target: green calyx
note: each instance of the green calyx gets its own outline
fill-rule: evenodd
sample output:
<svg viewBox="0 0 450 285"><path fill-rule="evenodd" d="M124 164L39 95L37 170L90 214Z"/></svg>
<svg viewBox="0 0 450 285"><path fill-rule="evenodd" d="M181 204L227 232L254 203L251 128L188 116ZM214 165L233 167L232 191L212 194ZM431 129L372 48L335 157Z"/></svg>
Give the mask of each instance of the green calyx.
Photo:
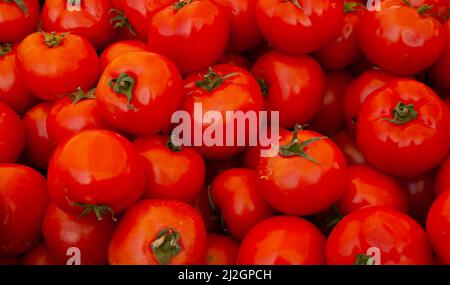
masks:
<svg viewBox="0 0 450 285"><path fill-rule="evenodd" d="M196 82L196 86L210 92L219 87L226 80L237 75L237 73L231 73L227 75L223 76L218 74L210 67L208 73L204 75L204 79Z"/></svg>
<svg viewBox="0 0 450 285"><path fill-rule="evenodd" d="M268 95L269 90L269 86L265 81L264 79L257 79L257 81L260 87L262 93L264 97L267 97Z"/></svg>
<svg viewBox="0 0 450 285"><path fill-rule="evenodd" d="M184 149L180 146L176 146L175 143L174 145L171 138L169 137L168 141L166 142L166 146L173 152L180 152Z"/></svg>
<svg viewBox="0 0 450 285"><path fill-rule="evenodd" d="M27 18L30 14L28 8L24 2L23 0L3 0L3 2L14 2L21 10L25 15Z"/></svg>
<svg viewBox="0 0 450 285"><path fill-rule="evenodd" d="M359 3L352 1L346 2L348 1L344 2L344 11L345 13L349 13L361 11L365 10L366 8L365 6Z"/></svg>
<svg viewBox="0 0 450 285"><path fill-rule="evenodd" d="M183 1L185 0L180 0L179 2L175 2L173 5L174 9L178 11L179 10L186 6L187 5L191 3L192 3L193 0Z"/></svg>
<svg viewBox="0 0 450 285"><path fill-rule="evenodd" d="M172 228L168 228L163 230L158 234L156 238L151 244L151 249L157 260L161 265L166 265L170 263L172 258L179 254L182 249L179 243L180 238L180 234Z"/></svg>
<svg viewBox="0 0 450 285"><path fill-rule="evenodd" d="M302 128L299 124L296 124L294 131L293 136L289 144L280 146L279 150L279 154L283 157L287 157L298 156L302 157L316 164L318 164L305 150L306 147L313 143L321 140L327 138L325 137L316 137L303 142L299 142L298 137L298 131L303 129Z"/></svg>
<svg viewBox="0 0 450 285"><path fill-rule="evenodd" d="M78 87L76 92L73 93L69 95L69 97L72 101L72 105L74 105L78 103L80 101L86 99L93 99L97 98L95 96L96 88L95 88L91 90L86 93L80 88L82 87Z"/></svg>
<svg viewBox="0 0 450 285"><path fill-rule="evenodd" d="M330 229L335 228L333 227L339 223L339 222L344 216L339 210L336 205L333 205L331 209L331 213L325 218L325 227Z"/></svg>
<svg viewBox="0 0 450 285"><path fill-rule="evenodd" d="M108 83L109 87L111 87L115 93L125 95L127 99L127 104L130 109L134 110L136 109L132 104L131 106L131 102L133 98L133 89L135 84L135 80L131 77L125 73L121 73L118 78L111 79Z"/></svg>
<svg viewBox="0 0 450 285"><path fill-rule="evenodd" d="M40 31L40 32L44 38L44 44L49 47L52 48L58 46L60 46L65 37L68 33L62 33L58 35L56 32L47 33L42 31Z"/></svg>
<svg viewBox="0 0 450 285"><path fill-rule="evenodd" d="M405 124L417 118L418 114L415 110L413 104L410 104L406 105L399 101L393 111L393 118L388 118L382 119L392 123L400 125Z"/></svg>
<svg viewBox="0 0 450 285"><path fill-rule="evenodd" d="M370 257L369 255L365 254L357 254L356 256L354 265L368 265L368 264Z"/></svg>
<svg viewBox="0 0 450 285"><path fill-rule="evenodd" d="M302 11L303 11L303 7L301 5L298 1L299 0L289 0L287 1L291 1L296 7Z"/></svg>
<svg viewBox="0 0 450 285"><path fill-rule="evenodd" d="M74 206L82 207L83 209L82 213L79 215L82 217L87 215L93 212L99 221L103 220L103 218L107 213L111 214L112 219L113 221L117 221L116 217L115 219L115 214L112 208L106 205L94 205L77 202L74 202L70 204Z"/></svg>
<svg viewBox="0 0 450 285"><path fill-rule="evenodd" d="M69 11L81 11L81 0L67 0L66 9Z"/></svg>
<svg viewBox="0 0 450 285"><path fill-rule="evenodd" d="M121 11L117 9L112 9L108 12L111 14L115 12L116 16L112 17L110 21L110 22L113 26L114 29L123 28L127 28L131 35L136 35L136 33L125 14Z"/></svg>
<svg viewBox="0 0 450 285"><path fill-rule="evenodd" d="M3 56L4 56L12 51L12 47L11 44L5 43L6 44L1 44L0 42L0 57Z"/></svg>
<svg viewBox="0 0 450 285"><path fill-rule="evenodd" d="M404 3L409 7L417 10L418 13L422 15L428 12L433 9L433 5L429 5L425 4L421 5L420 7L416 9L409 1L410 0L403 0Z"/></svg>

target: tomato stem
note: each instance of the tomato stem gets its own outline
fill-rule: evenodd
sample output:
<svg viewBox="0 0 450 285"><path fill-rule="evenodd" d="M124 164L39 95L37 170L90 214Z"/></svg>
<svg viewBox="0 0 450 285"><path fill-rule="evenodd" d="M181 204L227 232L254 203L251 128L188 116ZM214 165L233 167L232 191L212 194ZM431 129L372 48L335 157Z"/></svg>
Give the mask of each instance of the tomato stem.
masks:
<svg viewBox="0 0 450 285"><path fill-rule="evenodd" d="M118 78L111 79L108 84L113 90L115 92L119 94L125 95L127 99L127 104L130 109L134 110L136 109L132 104L131 106L131 102L133 98L133 89L135 84L135 80L131 77L125 73L121 73Z"/></svg>
<svg viewBox="0 0 450 285"><path fill-rule="evenodd" d="M4 56L12 51L12 49L11 44L5 43L6 44L1 44L0 42L0 57Z"/></svg>
<svg viewBox="0 0 450 285"><path fill-rule="evenodd" d="M395 124L402 125L400 124L405 124L417 118L418 114L415 110L413 104L410 104L406 105L400 101L399 101L393 111L393 114L394 118L385 118L383 119Z"/></svg>
<svg viewBox="0 0 450 285"><path fill-rule="evenodd" d="M370 256L366 254L357 254L356 256L354 265L368 265L368 262L370 258Z"/></svg>
<svg viewBox="0 0 450 285"><path fill-rule="evenodd" d="M56 32L46 33L44 31L40 31L44 38L44 44L51 48L58 46L60 46L65 37L68 33L62 33L58 35L57 34Z"/></svg>
<svg viewBox="0 0 450 285"><path fill-rule="evenodd" d="M331 229L341 220L344 216L339 210L336 205L333 205L331 209L331 213L325 218L325 227Z"/></svg>
<svg viewBox="0 0 450 285"><path fill-rule="evenodd" d="M131 34L135 37L136 33L125 14L125 13L117 9L112 9L108 12L111 13L109 14L116 13L116 16L112 17L110 21L111 24L113 24L113 28L115 29L122 28L127 28L130 33Z"/></svg>
<svg viewBox="0 0 450 285"><path fill-rule="evenodd" d="M167 142L166 143L167 147L173 152L179 152L183 150L184 149L180 146L177 146L173 144L172 139L169 137Z"/></svg>
<svg viewBox="0 0 450 285"><path fill-rule="evenodd" d="M260 87L262 93L264 97L267 97L268 95L269 90L269 86L265 81L264 79L257 79L257 81Z"/></svg>
<svg viewBox="0 0 450 285"><path fill-rule="evenodd" d="M19 7L23 13L24 13L26 17L30 16L30 14L28 8L24 2L23 0L14 0L14 4L15 2L18 7L19 5ZM12 2L9 0L5 0L7 1L3 1L6 2Z"/></svg>
<svg viewBox="0 0 450 285"><path fill-rule="evenodd" d="M180 253L182 249L179 243L180 234L172 228L168 228L163 230L158 234L156 238L151 244L151 249L157 260L161 265L165 265L170 263L171 259Z"/></svg>
<svg viewBox="0 0 450 285"><path fill-rule="evenodd" d="M349 13L361 11L366 9L366 7L360 3L359 3L352 1L346 2L348 1L344 2L344 13ZM358 9L359 8L361 9Z"/></svg>
<svg viewBox="0 0 450 285"><path fill-rule="evenodd" d="M177 11L181 9L192 2L192 0L185 1L183 0L178 1L180 2L175 2L173 5L174 9Z"/></svg>
<svg viewBox="0 0 450 285"><path fill-rule="evenodd" d="M429 11L433 9L433 5L429 5L425 4L421 5L420 7L416 9L409 1L410 0L403 0L404 3L409 7L417 10L418 13L422 15Z"/></svg>
<svg viewBox="0 0 450 285"><path fill-rule="evenodd" d="M67 0L66 9L69 11L81 11L81 0Z"/></svg>
<svg viewBox="0 0 450 285"><path fill-rule="evenodd" d="M82 214L81 212L80 217L83 217L87 215L92 212L94 213L97 218L97 220L101 221L105 215L106 213L110 213L113 221L116 221L114 210L110 207L106 205L94 205L78 202L72 202L68 201L72 206L76 206L84 208L83 209Z"/></svg>
<svg viewBox="0 0 450 285"><path fill-rule="evenodd" d="M223 76L218 74L210 67L208 73L204 75L204 79L196 82L196 86L201 88L209 92L210 92L217 88L226 80L237 75L237 73L231 73L227 75Z"/></svg>
<svg viewBox="0 0 450 285"><path fill-rule="evenodd" d="M72 105L74 105L78 103L80 101L84 99L93 99L97 98L95 96L96 88L95 88L91 90L86 93L80 88L82 87L78 87L76 92L73 93L69 95L69 97L72 101Z"/></svg>
<svg viewBox="0 0 450 285"><path fill-rule="evenodd" d="M303 7L301 5L298 1L299 0L291 0L292 3L298 8L302 11L303 11Z"/></svg>

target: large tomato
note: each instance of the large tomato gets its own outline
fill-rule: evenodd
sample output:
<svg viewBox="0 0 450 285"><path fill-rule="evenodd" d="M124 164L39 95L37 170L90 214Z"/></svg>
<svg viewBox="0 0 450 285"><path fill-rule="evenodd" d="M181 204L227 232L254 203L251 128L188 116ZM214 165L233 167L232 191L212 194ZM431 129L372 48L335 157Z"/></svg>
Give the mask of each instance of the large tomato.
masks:
<svg viewBox="0 0 450 285"><path fill-rule="evenodd" d="M445 192L450 189L450 155L441 166L437 175L436 179L435 188L435 192L437 196Z"/></svg>
<svg viewBox="0 0 450 285"><path fill-rule="evenodd" d="M375 64L389 71L403 75L415 74L426 69L434 63L440 54L444 46L445 36L441 27L441 23L434 18L427 15L420 9L417 10L413 7L408 6L407 1L395 0L386 0L381 2L381 11L365 11L361 19L358 31L359 41L361 48L367 57Z"/></svg>
<svg viewBox="0 0 450 285"><path fill-rule="evenodd" d="M181 103L183 95L182 79L174 64L161 55L148 52L137 52L135 53L128 53L118 57L110 63L104 72L97 86L96 96L99 109L105 120L112 126L124 132L136 135L144 135L155 134L169 127L172 114L177 110Z"/></svg>
<svg viewBox="0 0 450 285"><path fill-rule="evenodd" d="M433 204L429 212L427 217L426 226L427 232L434 250L438 257L446 264L450 264L450 243L448 242L450 237L450 223L448 218L448 214L450 209L450 191L446 191L437 198Z"/></svg>
<svg viewBox="0 0 450 285"><path fill-rule="evenodd" d="M49 33L33 33L23 40L17 49L16 63L23 83L30 92L34 95L45 100L53 101L64 95L75 92L79 87L85 90L89 90L96 82L98 78L99 68L98 57L94 49L88 41L81 37L73 34Z"/></svg>
<svg viewBox="0 0 450 285"><path fill-rule="evenodd" d="M18 115L11 109L6 105L0 102L0 163L9 163L14 162L18 159L22 152L24 148L26 136L24 127L23 123Z"/></svg>
<svg viewBox="0 0 450 285"><path fill-rule="evenodd" d="M49 200L45 178L35 170L24 166L12 164L0 164L0 222L0 256L14 256L23 253L34 246L38 241L41 235L41 228L47 206Z"/></svg>
<svg viewBox="0 0 450 285"><path fill-rule="evenodd" d="M99 59L100 61L100 70L103 71L105 70L109 63L121 55L131 52L141 52L150 51L148 46L145 42L130 40L122 41L116 42L107 47L102 53Z"/></svg>
<svg viewBox="0 0 450 285"><path fill-rule="evenodd" d="M48 180L49 192L56 206L67 212L75 215L86 214L93 211L99 220L105 215L121 213L135 203L143 193L145 184L145 177L144 166L138 154L127 140L118 134L110 131L102 130L86 130L77 134L64 143L58 146L50 162L48 170Z"/></svg>
<svg viewBox="0 0 450 285"><path fill-rule="evenodd" d="M326 245L327 262L331 265L338 265L367 264L368 257L374 257L372 251L380 257L380 261L382 265L393 265L397 264L406 265L415 265L432 264L433 258L430 243L424 230L413 219L399 211L386 206L375 206L357 210L344 217L335 227L328 238Z"/></svg>
<svg viewBox="0 0 450 285"><path fill-rule="evenodd" d="M207 252L205 261L206 265L235 265L239 249L239 243L232 238L227 236L216 234L208 234L207 239Z"/></svg>
<svg viewBox="0 0 450 285"><path fill-rule="evenodd" d="M192 72L200 71L212 65L221 58L226 48L228 42L229 26L226 13L210 1L200 1L182 0L162 10L154 15L150 23L148 35L149 46L151 50L166 56L173 61L178 67L182 74L188 74Z"/></svg>
<svg viewBox="0 0 450 285"><path fill-rule="evenodd" d="M329 139L311 131L299 130L298 124L293 132L281 138L278 154L273 157L261 157L258 163L259 188L262 195L273 208L285 214L294 215L309 215L318 213L326 209L336 202L345 189L346 185L346 166L345 157L336 145Z"/></svg>
<svg viewBox="0 0 450 285"><path fill-rule="evenodd" d="M436 85L438 87L449 92L450 92L450 79L449 81L450 75L450 20L447 20L444 28L446 36L446 44L440 56L433 67L432 71L432 75Z"/></svg>
<svg viewBox="0 0 450 285"><path fill-rule="evenodd" d="M256 6L256 16L257 22L262 34L267 41L277 49L283 51L293 53L309 53L318 49L325 45L333 36L342 21L344 13L343 4L343 0L294 0L290 1L268 0L258 0Z"/></svg>
<svg viewBox="0 0 450 285"><path fill-rule="evenodd" d="M259 82L265 98L265 106L268 111L279 111L280 121L280 126L286 128L293 128L296 123L304 124L313 118L319 111L323 103L325 85L324 74L319 64L309 56L301 56L285 54L277 51L272 51L265 54L257 60L252 69L252 72ZM289 5L290 1L284 4Z"/></svg>
<svg viewBox="0 0 450 285"><path fill-rule="evenodd" d="M255 226L246 236L242 242L239 251L237 263L243 265L319 265L325 263L325 256L324 252L325 238L321 232L312 224L304 219L288 216L280 216L267 219Z"/></svg>
<svg viewBox="0 0 450 285"><path fill-rule="evenodd" d="M111 0L46 0L43 7L41 16L44 30L48 32L70 32L84 37L92 43L97 50L101 50L113 41L115 36L115 31L112 24L110 10L114 8Z"/></svg>
<svg viewBox="0 0 450 285"><path fill-rule="evenodd" d="M65 263L58 260L53 256L52 256L47 247L44 241L34 247L23 256L21 264L23 265L32 266L39 266L60 265L64 265Z"/></svg>
<svg viewBox="0 0 450 285"><path fill-rule="evenodd" d="M405 177L415 177L432 169L445 159L450 149L450 112L445 104L432 90L422 83L409 79L399 79L390 82L367 98L364 102L359 113L357 127L357 143L368 162L372 165L387 173Z"/></svg>
<svg viewBox="0 0 450 285"><path fill-rule="evenodd" d="M109 263L113 265L189 265L202 264L205 260L207 245L207 238L204 224L200 215L196 210L184 202L172 200L145 200L133 206L126 214L125 214L113 236L109 248Z"/></svg>
<svg viewBox="0 0 450 285"><path fill-rule="evenodd" d="M7 0L0 0L0 42L7 42L12 43L19 42L28 35L36 31L37 30L40 8L38 0L17 0L13 1Z"/></svg>

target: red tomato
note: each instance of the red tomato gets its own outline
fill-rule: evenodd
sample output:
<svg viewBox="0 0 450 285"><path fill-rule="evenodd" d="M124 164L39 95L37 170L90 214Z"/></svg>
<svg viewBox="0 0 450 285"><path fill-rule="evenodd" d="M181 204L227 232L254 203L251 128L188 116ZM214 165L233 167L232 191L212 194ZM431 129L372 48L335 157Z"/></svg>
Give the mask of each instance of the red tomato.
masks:
<svg viewBox="0 0 450 285"><path fill-rule="evenodd" d="M444 46L445 37L439 21L425 14L420 12L413 7L409 7L404 1L398 0L386 0L381 3L381 11L366 11L362 16L358 30L359 41L361 49L370 60L377 65L389 71L396 73L405 75L418 73L426 69L434 63L440 54Z"/></svg>
<svg viewBox="0 0 450 285"><path fill-rule="evenodd" d="M207 251L205 265L235 265L239 249L239 243L233 239L227 236L216 234L208 234L207 241Z"/></svg>
<svg viewBox="0 0 450 285"><path fill-rule="evenodd" d="M104 72L98 84L96 94L97 101L100 112L106 121L112 126L124 132L136 135L144 135L155 134L167 128L170 124L172 113L176 111L180 105L183 98L182 79L174 64L160 55L148 52L126 53L111 62Z"/></svg>
<svg viewBox="0 0 450 285"><path fill-rule="evenodd" d="M41 170L46 170L52 154L55 148L54 143L50 141L47 130L47 122L48 114L52 106L51 102L45 102L37 105L28 111L25 115L23 119L26 135L26 142L24 152L25 160L31 165Z"/></svg>
<svg viewBox="0 0 450 285"><path fill-rule="evenodd" d="M45 266L64 265L64 263L58 260L53 256L52 256L47 247L45 243L41 243L37 245L32 249L25 254L22 260L22 265L33 266Z"/></svg>
<svg viewBox="0 0 450 285"><path fill-rule="evenodd" d="M28 35L36 31L37 27L40 8L38 0L24 0L20 1L0 1L0 15L2 16L0 19L0 42L13 42L11 43L19 42Z"/></svg>
<svg viewBox="0 0 450 285"><path fill-rule="evenodd" d="M446 191L439 196L432 205L427 217L426 225L427 233L432 245L435 252L439 259L445 264L450 264L450 243L449 245L450 223L448 217L450 206L450 191Z"/></svg>
<svg viewBox="0 0 450 285"><path fill-rule="evenodd" d="M286 128L293 128L296 123L302 124L307 122L315 116L319 111L323 103L325 85L324 74L319 64L309 56L299 56L286 54L276 51L272 51L267 53L257 60L252 69L252 73L259 81L266 100L266 109L270 111L280 111L280 126ZM290 5L288 1L284 5Z"/></svg>
<svg viewBox="0 0 450 285"><path fill-rule="evenodd" d="M191 137L192 139L192 145L197 145L197 149L201 155L208 159L216 159L214 160L229 158L243 150L243 146L238 144L238 139L243 140L245 145L248 145L250 137L248 119L244 129L238 127L238 121L233 118L226 115L227 112L255 112L256 114L263 109L263 98L258 83L249 72L239 67L228 64L212 66L209 71L189 75L185 80L185 95L181 109L189 113L190 117L191 128L194 132ZM204 138L206 131L213 129L221 129L223 135L217 134L216 144L212 146L212 142L203 142L201 147L195 143L196 129L201 129ZM195 103L202 105L202 111L201 118L206 113L210 111L220 112L223 119L222 121L211 120L211 122L198 122L195 118ZM233 126L234 132L234 142L232 147L227 141L227 128L229 129Z"/></svg>
<svg viewBox="0 0 450 285"><path fill-rule="evenodd" d="M325 256L324 252L325 238L321 232L311 223L303 219L290 216L276 216L268 219L258 224L248 233L242 242L239 251L237 263L244 265L317 265L325 263Z"/></svg>
<svg viewBox="0 0 450 285"><path fill-rule="evenodd" d="M384 86L391 81L398 78L396 75L379 70L369 70L360 75L359 77L350 83L346 91L343 101L343 110L345 118L346 126L353 135L356 130L356 126L358 114L362 104L368 96L377 90Z"/></svg>
<svg viewBox="0 0 450 285"><path fill-rule="evenodd" d="M221 9L209 1L196 1L182 0L162 10L154 15L149 26L148 39L151 50L166 56L174 62L178 67L180 71L184 75L205 69L217 62L223 55L228 42L229 26L226 13Z"/></svg>
<svg viewBox="0 0 450 285"><path fill-rule="evenodd" d="M226 171L217 176L211 186L211 197L214 204L220 212L226 228L234 238L241 240L256 224L274 215L274 212L263 198L259 192L257 173L253 170L239 168L235 168Z"/></svg>
<svg viewBox="0 0 450 285"><path fill-rule="evenodd" d="M256 6L256 16L257 22L262 34L267 41L277 49L285 52L294 53L309 53L318 49L325 45L333 36L343 18L344 12L342 0L302 0L290 1L268 0L258 0Z"/></svg>
<svg viewBox="0 0 450 285"><path fill-rule="evenodd" d="M78 248L80 252L81 264L86 265L102 265L107 264L107 258L108 246L115 228L115 222L111 219L106 219L99 221L93 213L83 216L72 215L64 212L52 203L48 208L44 219L43 228L43 234L50 253L56 258L61 261L65 261L69 258L67 254L68 249L74 247Z"/></svg>
<svg viewBox="0 0 450 285"><path fill-rule="evenodd" d="M23 253L33 247L38 241L41 235L41 228L47 206L49 200L45 178L38 172L30 168L24 166L13 164L0 164L0 222L0 256L6 256L11 257Z"/></svg>
<svg viewBox="0 0 450 285"><path fill-rule="evenodd" d="M346 161L348 165L359 164L363 164L365 163L365 159L363 155L357 147L355 142L353 138L350 134L345 131L341 131L334 136L332 138L333 142L338 146L343 153L346 159Z"/></svg>
<svg viewBox="0 0 450 285"><path fill-rule="evenodd" d="M0 163L9 163L14 162L18 159L21 154L25 144L25 132L24 125L19 116L11 109L6 105L0 102Z"/></svg>
<svg viewBox="0 0 450 285"><path fill-rule="evenodd" d="M102 53L100 57L100 70L103 71L105 70L109 63L118 57L124 54L132 52L142 52L149 51L148 45L144 42L132 40L128 40L126 41L122 41L116 42L111 45L105 49Z"/></svg>
<svg viewBox="0 0 450 285"><path fill-rule="evenodd" d="M143 196L147 198L170 199L192 203L202 190L205 182L205 164L201 156L193 149L174 146L167 136L153 136L151 137L138 138L133 144L138 153L144 158L146 165L146 190Z"/></svg>
<svg viewBox="0 0 450 285"><path fill-rule="evenodd" d="M74 34L82 36L89 40L97 50L101 50L111 43L114 39L115 35L115 31L111 22L111 16L110 12L113 8L113 4L111 0L89 0L77 1L55 0L46 0L43 7L41 16L44 30L50 32L70 32Z"/></svg>
<svg viewBox="0 0 450 285"><path fill-rule="evenodd" d="M309 131L299 130L298 124L293 133L281 138L278 154L273 157L260 158L258 165L259 187L262 195L273 208L285 214L305 216L318 213L328 208L336 202L345 189L346 185L346 166L345 157L333 142L317 133Z"/></svg>
<svg viewBox="0 0 450 285"><path fill-rule="evenodd" d="M127 209L137 201L144 191L145 181L144 167L140 157L127 140L114 132L103 130L89 130L83 131L72 137L63 144L59 145L53 156L48 169L48 182L49 192L56 206L69 213L76 215L93 211L99 220L106 214L117 214Z"/></svg>
<svg viewBox="0 0 450 285"><path fill-rule="evenodd" d="M339 199L336 204L339 211L345 215L356 210L364 207L377 206L388 206L403 212L408 212L407 198L400 185L392 178L368 166L362 165L356 165L348 167L347 174L348 180L346 189Z"/></svg>
<svg viewBox="0 0 450 285"><path fill-rule="evenodd" d="M230 26L230 30L228 46L229 50L238 52L245 51L255 48L261 43L263 39L258 27L256 20L256 6L257 0L213 0L214 3L226 11Z"/></svg>
<svg viewBox="0 0 450 285"><path fill-rule="evenodd" d="M316 131L327 135L336 133L344 124L344 115L342 105L346 89L352 80L352 76L348 73L343 71L338 72L325 73L325 88L323 104L320 110L310 123L312 128Z"/></svg>
<svg viewBox="0 0 450 285"><path fill-rule="evenodd" d="M212 205L210 194L209 187L205 187L202 191L197 197L193 204L195 208L200 214L205 224L206 229L208 233L217 233L222 232L220 221L220 216L216 209Z"/></svg>
<svg viewBox="0 0 450 285"><path fill-rule="evenodd" d="M429 15L434 17L438 20L442 22L443 21L449 16L448 12L450 8L450 3L446 0L409 0L409 1L414 7L419 8L424 5L430 5L432 9L427 12Z"/></svg>
<svg viewBox="0 0 450 285"><path fill-rule="evenodd" d="M342 219L334 228L328 238L326 245L327 264L332 265L346 265L359 264L360 260L366 261L369 256L369 250L379 250L381 265L421 265L432 264L433 260L431 247L425 232L413 219L399 211L386 206L375 206L360 209L349 214Z"/></svg>
<svg viewBox="0 0 450 285"><path fill-rule="evenodd" d="M418 176L432 169L444 160L450 149L450 112L443 102L432 90L422 83L408 79L401 79L392 81L367 98L364 102L359 113L357 128L357 143L362 152L369 163L384 172L404 177L411 177Z"/></svg>
<svg viewBox="0 0 450 285"><path fill-rule="evenodd" d="M56 101L52 106L47 119L47 125L48 135L54 144L60 144L75 134L83 130L94 129L106 129L110 128L106 123L101 116L94 95L95 90L85 93L81 90L79 90L70 97L64 97Z"/></svg>
<svg viewBox="0 0 450 285"><path fill-rule="evenodd" d="M99 68L97 55L94 49L87 40L79 36L73 34L39 33L34 33L25 38L17 48L17 59L16 63L24 84L29 91L34 95L42 99L52 101L57 99L61 96L75 92L79 87L84 90L88 90L97 82Z"/></svg>
<svg viewBox="0 0 450 285"><path fill-rule="evenodd" d="M121 10L123 9L123 1L125 0L112 0L113 6L118 9Z"/></svg>
<svg viewBox="0 0 450 285"><path fill-rule="evenodd" d="M248 59L244 56L238 53L225 53L222 57L218 62L218 64L230 64L243 68L247 70L250 70L250 63Z"/></svg>
<svg viewBox="0 0 450 285"><path fill-rule="evenodd" d="M443 193L450 189L450 156L448 156L444 163L441 166L436 178L435 188L435 192L436 196L438 196Z"/></svg>
<svg viewBox="0 0 450 285"><path fill-rule="evenodd" d="M432 72L432 76L435 82L436 86L449 92L450 92L450 79L449 81L450 75L450 20L447 20L444 25L444 29L446 36L446 44L440 56L433 67Z"/></svg>
<svg viewBox="0 0 450 285"><path fill-rule="evenodd" d="M0 102L3 102L18 113L22 114L38 101L36 98L26 91L23 85L20 81L20 77L16 69L16 47L6 44L0 44L0 74L3 74L0 78Z"/></svg>
<svg viewBox="0 0 450 285"><path fill-rule="evenodd" d="M207 238L204 224L201 217L196 210L184 202L172 200L145 200L133 206L133 207L125 214L112 238L109 248L109 263L113 265L157 265L161 264L174 265L187 265L200 264L204 262L206 254L207 242Z"/></svg>

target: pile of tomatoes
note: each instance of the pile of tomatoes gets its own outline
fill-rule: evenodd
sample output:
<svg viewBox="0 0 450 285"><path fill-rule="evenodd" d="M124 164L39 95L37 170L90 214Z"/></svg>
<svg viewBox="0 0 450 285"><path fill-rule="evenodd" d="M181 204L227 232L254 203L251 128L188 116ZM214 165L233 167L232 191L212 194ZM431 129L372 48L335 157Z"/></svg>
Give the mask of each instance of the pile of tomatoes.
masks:
<svg viewBox="0 0 450 285"><path fill-rule="evenodd" d="M446 0L388 0L374 1L316 0L49 0L0 0L0 264L50 265L77 264L91 265L150 264L266 265L311 264L450 264L450 2ZM261 157L262 146L177 145L171 139L173 113L179 111L192 116L199 102L205 111L279 112L279 146L273 156ZM223 130L230 121L189 123L204 131L213 124ZM245 137L251 130L243 128L235 134Z"/></svg>

